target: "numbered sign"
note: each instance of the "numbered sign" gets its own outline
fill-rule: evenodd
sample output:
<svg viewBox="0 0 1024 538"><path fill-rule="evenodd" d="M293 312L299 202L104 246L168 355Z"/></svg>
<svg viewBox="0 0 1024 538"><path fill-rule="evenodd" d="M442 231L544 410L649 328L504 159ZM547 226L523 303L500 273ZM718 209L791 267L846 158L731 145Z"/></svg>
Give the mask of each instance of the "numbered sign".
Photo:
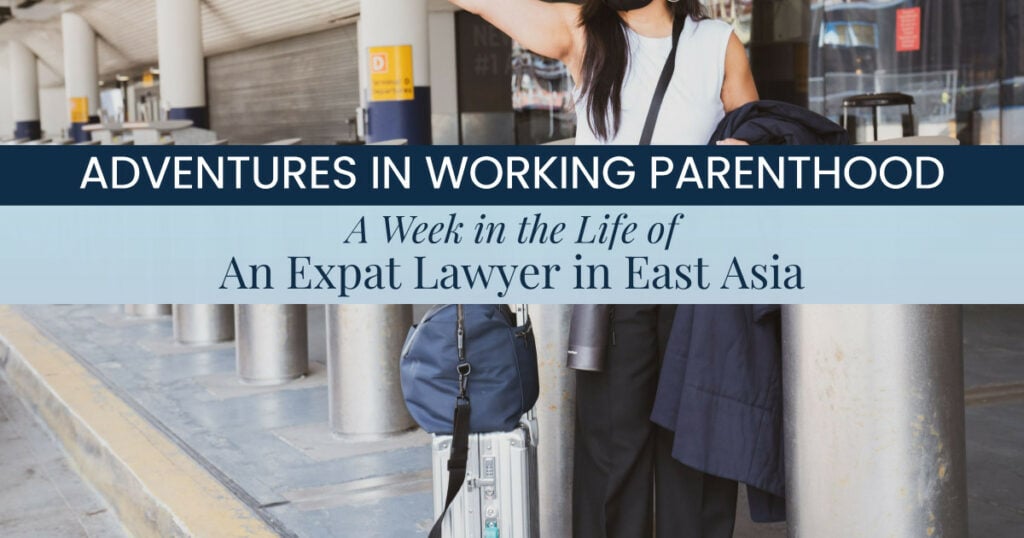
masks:
<svg viewBox="0 0 1024 538"><path fill-rule="evenodd" d="M408 45L400 46L369 47L370 101L406 101L414 99L414 88L412 46Z"/></svg>

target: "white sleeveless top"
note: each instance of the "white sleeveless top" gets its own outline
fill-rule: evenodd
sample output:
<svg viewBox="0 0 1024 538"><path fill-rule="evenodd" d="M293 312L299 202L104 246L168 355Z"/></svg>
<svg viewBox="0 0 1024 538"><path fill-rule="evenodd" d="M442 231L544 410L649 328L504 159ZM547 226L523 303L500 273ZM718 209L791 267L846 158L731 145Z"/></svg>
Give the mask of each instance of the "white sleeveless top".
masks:
<svg viewBox="0 0 1024 538"><path fill-rule="evenodd" d="M652 141L653 145L706 145L725 113L721 98L726 50L733 28L726 22L709 19L700 21L686 20L678 47L675 72L665 96ZM620 128L615 136L606 141L600 140L590 128L586 99L576 95L577 126L576 145L638 145L654 93L672 45L672 37L654 38L641 36L627 27L626 32L630 47L630 59L622 91L622 111Z"/></svg>

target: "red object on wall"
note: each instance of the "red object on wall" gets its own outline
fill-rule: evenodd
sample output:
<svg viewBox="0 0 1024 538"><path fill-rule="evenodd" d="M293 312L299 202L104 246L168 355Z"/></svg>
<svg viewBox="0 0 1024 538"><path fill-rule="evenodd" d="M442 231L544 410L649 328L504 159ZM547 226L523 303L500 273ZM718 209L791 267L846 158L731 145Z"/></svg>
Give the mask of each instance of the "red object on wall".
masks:
<svg viewBox="0 0 1024 538"><path fill-rule="evenodd" d="M896 10L896 52L906 52L919 51L921 48L921 7L915 7L911 8L902 8Z"/></svg>

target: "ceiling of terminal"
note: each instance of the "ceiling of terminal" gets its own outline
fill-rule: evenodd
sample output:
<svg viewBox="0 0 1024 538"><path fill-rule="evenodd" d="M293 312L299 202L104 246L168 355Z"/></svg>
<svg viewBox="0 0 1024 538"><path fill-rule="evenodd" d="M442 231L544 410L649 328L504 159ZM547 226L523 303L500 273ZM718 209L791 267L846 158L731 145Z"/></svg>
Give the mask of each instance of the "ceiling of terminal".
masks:
<svg viewBox="0 0 1024 538"><path fill-rule="evenodd" d="M40 83L44 86L58 86L63 84L63 58L60 13L65 10L71 10L83 16L96 31L100 39L99 50L100 71L105 77L123 71L157 65L157 47L155 11L155 0L45 0L25 9L16 8L25 0L0 0L0 8L11 3L14 18L0 25L0 49L6 49L5 40L21 40L40 58ZM262 43L327 29L352 22L358 16L359 0L202 0L202 21L205 52L209 55L246 48ZM6 60L5 50L0 50L0 60Z"/></svg>

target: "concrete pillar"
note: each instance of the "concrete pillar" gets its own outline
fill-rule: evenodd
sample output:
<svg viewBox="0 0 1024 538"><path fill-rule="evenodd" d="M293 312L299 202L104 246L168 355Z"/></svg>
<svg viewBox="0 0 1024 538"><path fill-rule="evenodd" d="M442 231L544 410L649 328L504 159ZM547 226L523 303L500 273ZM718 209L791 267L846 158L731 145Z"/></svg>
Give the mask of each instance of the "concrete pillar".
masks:
<svg viewBox="0 0 1024 538"><path fill-rule="evenodd" d="M196 127L209 128L209 116L207 111L205 69L202 35L200 0L156 0L161 100L171 120L191 120Z"/></svg>
<svg viewBox="0 0 1024 538"><path fill-rule="evenodd" d="M192 345L205 345L228 341L234 339L234 305L192 304L175 304L173 308L173 328L175 340L181 344Z"/></svg>
<svg viewBox="0 0 1024 538"><path fill-rule="evenodd" d="M69 138L77 142L89 141L90 135L81 129L88 123L99 123L98 111L100 102L99 93L97 39L94 31L86 20L76 13L66 12L62 16L65 88L70 120Z"/></svg>
<svg viewBox="0 0 1024 538"><path fill-rule="evenodd" d="M143 318L155 318L172 315L172 305L168 304L124 304L124 313L129 316Z"/></svg>
<svg viewBox="0 0 1024 538"><path fill-rule="evenodd" d="M34 53L19 41L9 41L8 45L10 60L12 116L15 123L14 138L40 139L42 135L41 131L37 59Z"/></svg>
<svg viewBox="0 0 1024 538"><path fill-rule="evenodd" d="M431 143L431 108L427 0L360 0L361 9L359 26L360 50L364 67L366 85L364 89L368 113L368 120L365 136L370 143L403 138L414 145Z"/></svg>
<svg viewBox="0 0 1024 538"><path fill-rule="evenodd" d="M454 11L434 11L429 14L429 34L430 44L432 133L434 144L458 145L460 141L458 90L456 28Z"/></svg>
<svg viewBox="0 0 1024 538"><path fill-rule="evenodd" d="M406 408L401 390L399 369L401 349L412 322L412 305L329 305L327 313L329 404L331 430L339 435L386 435L400 432L413 428L415 424Z"/></svg>
<svg viewBox="0 0 1024 538"><path fill-rule="evenodd" d="M566 366L566 362L572 305L543 305L538 304L528 306L537 347L540 385L540 395L536 408L539 430L538 458L539 506L544 507L540 512L540 536L572 536L572 516L571 495L573 480L573 456L575 417L575 373Z"/></svg>
<svg viewBox="0 0 1024 538"><path fill-rule="evenodd" d="M961 310L959 306L897 305L792 305L783 309L783 367L785 395L785 444L789 529L790 537L967 536L967 511L963 359Z"/></svg>
<svg viewBox="0 0 1024 538"><path fill-rule="evenodd" d="M245 305L237 305L235 321L237 371L241 382L258 385L273 385L282 384L305 375L308 371L309 352L307 336L307 305L285 305L267 304Z"/></svg>

